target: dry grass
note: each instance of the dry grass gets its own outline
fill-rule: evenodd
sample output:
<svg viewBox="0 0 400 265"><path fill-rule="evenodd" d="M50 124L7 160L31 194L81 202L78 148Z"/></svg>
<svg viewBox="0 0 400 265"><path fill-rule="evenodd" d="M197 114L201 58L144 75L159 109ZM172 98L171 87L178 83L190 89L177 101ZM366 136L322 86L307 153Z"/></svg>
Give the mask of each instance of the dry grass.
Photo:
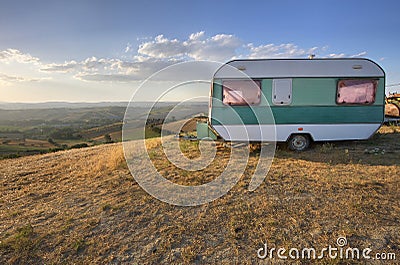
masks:
<svg viewBox="0 0 400 265"><path fill-rule="evenodd" d="M22 264L90 264L258 264L279 263L278 259L261 261L257 259L257 250L266 242L272 247L311 247L320 248L334 245L338 235L346 236L351 247L371 247L374 251L395 252L400 259L400 206L399 167L400 141L400 130L396 127L383 127L373 139L363 142L326 143L314 144L311 150L300 153L290 152L280 145L270 171L262 185L252 193L246 189L258 158L256 150L251 154L248 168L237 185L223 197L207 204L195 207L179 207L160 202L143 191L136 183L125 166L121 145L115 144L0 161L0 264ZM230 151L218 145L218 154L220 161L204 171L185 174L163 159L158 138L146 142L157 167L173 181L191 185L207 182L223 170ZM189 155L196 150L196 144L184 143L180 148ZM347 264L339 260L325 260L323 264ZM297 263L307 264L312 262L302 260ZM351 262L363 264L362 260Z"/></svg>

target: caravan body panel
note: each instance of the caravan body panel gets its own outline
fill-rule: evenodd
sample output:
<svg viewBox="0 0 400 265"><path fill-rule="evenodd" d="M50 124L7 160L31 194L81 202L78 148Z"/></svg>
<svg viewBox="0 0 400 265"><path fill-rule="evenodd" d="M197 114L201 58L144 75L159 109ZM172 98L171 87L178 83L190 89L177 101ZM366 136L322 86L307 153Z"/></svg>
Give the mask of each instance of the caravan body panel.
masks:
<svg viewBox="0 0 400 265"><path fill-rule="evenodd" d="M366 59L315 59L311 60L295 59L275 60L234 60L221 67L214 75L210 100L209 123L223 139L231 141L285 141L293 134L308 134L316 141L352 140L367 139L379 129L384 119L384 102L385 72L375 63ZM236 90L223 84L236 84L231 80L238 80L236 68L248 75L249 81L254 80L262 95L261 99L255 101L256 91L248 91L241 87ZM251 101L244 105L240 97L251 97ZM229 97L229 101L224 100Z"/></svg>

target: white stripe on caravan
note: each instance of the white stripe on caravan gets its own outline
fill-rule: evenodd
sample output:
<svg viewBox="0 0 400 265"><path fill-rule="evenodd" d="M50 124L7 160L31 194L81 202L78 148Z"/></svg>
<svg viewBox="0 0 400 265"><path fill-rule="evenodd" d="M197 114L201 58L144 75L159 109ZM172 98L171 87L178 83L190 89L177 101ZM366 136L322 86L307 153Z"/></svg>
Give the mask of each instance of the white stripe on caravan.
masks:
<svg viewBox="0 0 400 265"><path fill-rule="evenodd" d="M214 125L212 126L223 139L229 141L276 141L280 142L285 141L293 134L297 133L310 134L315 141L355 140L360 140L367 139L373 135L378 130L381 125L380 123L375 123L373 124L305 124L273 125Z"/></svg>

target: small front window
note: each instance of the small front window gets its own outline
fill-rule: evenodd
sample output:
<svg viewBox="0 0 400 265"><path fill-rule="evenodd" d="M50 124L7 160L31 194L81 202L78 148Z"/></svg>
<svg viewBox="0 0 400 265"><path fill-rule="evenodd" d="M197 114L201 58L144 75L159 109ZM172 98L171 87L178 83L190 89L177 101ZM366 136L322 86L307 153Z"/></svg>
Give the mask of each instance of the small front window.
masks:
<svg viewBox="0 0 400 265"><path fill-rule="evenodd" d="M227 80L222 82L223 88L223 103L227 105L256 105L260 104L261 98L261 82L258 80Z"/></svg>
<svg viewBox="0 0 400 265"><path fill-rule="evenodd" d="M365 80L360 79L356 80L341 80L338 82L337 93L337 104L373 104L375 101L375 97L377 85L378 84L377 80Z"/></svg>

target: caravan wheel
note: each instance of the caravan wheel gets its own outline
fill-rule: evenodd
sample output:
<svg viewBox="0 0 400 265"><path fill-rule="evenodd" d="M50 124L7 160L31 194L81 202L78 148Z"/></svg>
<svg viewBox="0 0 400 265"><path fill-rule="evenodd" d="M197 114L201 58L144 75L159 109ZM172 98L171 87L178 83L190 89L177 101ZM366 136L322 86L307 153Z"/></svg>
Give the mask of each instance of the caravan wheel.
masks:
<svg viewBox="0 0 400 265"><path fill-rule="evenodd" d="M288 146L290 150L297 151L303 151L307 149L309 147L310 143L310 138L308 135L304 134L295 134L291 136L288 142Z"/></svg>

